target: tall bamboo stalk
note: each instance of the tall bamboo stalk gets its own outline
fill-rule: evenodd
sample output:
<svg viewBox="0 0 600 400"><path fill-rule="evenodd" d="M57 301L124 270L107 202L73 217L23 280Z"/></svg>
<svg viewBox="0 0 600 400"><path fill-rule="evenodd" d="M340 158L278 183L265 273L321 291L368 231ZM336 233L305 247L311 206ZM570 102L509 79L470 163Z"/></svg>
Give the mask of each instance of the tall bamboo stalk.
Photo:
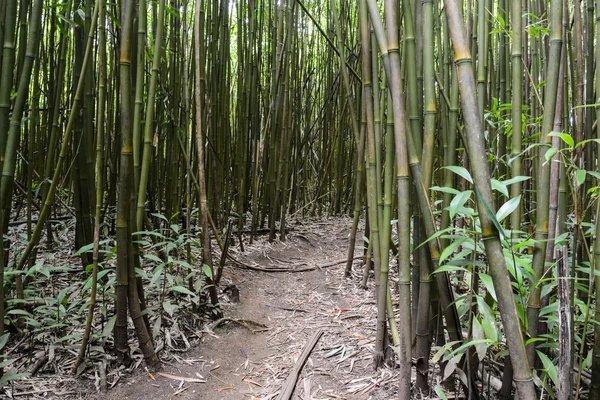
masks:
<svg viewBox="0 0 600 400"><path fill-rule="evenodd" d="M206 277L206 281L209 286L209 291L211 302L214 308L214 317L221 317L221 312L218 308L219 301L216 288L212 281L214 274L213 270L212 253L210 242L210 237L208 227L209 222L204 161L204 138L202 117L203 119L202 98L203 94L201 86L201 69L204 64L203 57L200 51L200 32L201 10L203 2L196 3L194 31L195 83L196 141L198 169L199 197L200 215L202 230L202 260L205 265L208 265L211 276Z"/></svg>
<svg viewBox="0 0 600 400"><path fill-rule="evenodd" d="M545 152L551 144L551 136L556 106L562 42L562 8L560 0L553 0L552 3L549 63L547 69L544 105L544 113L542 123L540 141L541 146L538 155L538 170L536 200L536 221L535 240L532 267L536 278L532 283L532 292L528 300L527 307L528 333L530 338L538 337L540 302L540 297L542 285L539 281L542 277L548 237L550 163L546 161ZM530 365L535 361L535 344L533 343L528 346L527 352Z"/></svg>
<svg viewBox="0 0 600 400"><path fill-rule="evenodd" d="M455 0L448 0L446 6L445 11L454 48L454 55L457 71L468 147L470 156L473 163L472 174L475 184L478 189L478 204L483 238L492 278L498 301L514 371L514 378L520 399L532 399L536 397L535 388L526 356L525 347L518 316L498 231L492 220L495 216L492 192L490 182L490 174L485 149L482 127L478 109L476 89L471 56L468 46L461 12Z"/></svg>

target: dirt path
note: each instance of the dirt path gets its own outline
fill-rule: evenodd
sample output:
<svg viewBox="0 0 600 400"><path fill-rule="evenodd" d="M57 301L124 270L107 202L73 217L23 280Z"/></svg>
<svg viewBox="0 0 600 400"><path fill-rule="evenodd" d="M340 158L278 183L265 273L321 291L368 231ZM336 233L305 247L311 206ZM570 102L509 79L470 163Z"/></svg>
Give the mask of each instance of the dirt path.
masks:
<svg viewBox="0 0 600 400"><path fill-rule="evenodd" d="M230 266L226 267L226 276L240 291L240 303L228 303L224 306L225 316L263 323L268 328L252 327L263 331L253 333L244 326L228 323L216 328L214 334L199 330L196 336L200 337L189 351L173 355L164 361L163 374L179 377L201 379L207 382L187 382L155 374L154 380L140 367L133 375L121 377L115 387L103 398L116 399L208 399L212 400L255 399L267 400L276 398L292 367L312 335L319 329L324 329L324 334L314 349L301 374L293 398L306 400L329 399L394 399L395 375L393 369L374 372L371 365L375 322L375 312L373 290L366 291L358 287L360 278L344 279L344 265L295 273L267 273L241 269ZM345 258L351 219L337 219L293 225L286 243L269 244L262 236L251 246L247 245L244 253L235 252L235 256L247 263L268 267L297 267L321 265Z"/></svg>

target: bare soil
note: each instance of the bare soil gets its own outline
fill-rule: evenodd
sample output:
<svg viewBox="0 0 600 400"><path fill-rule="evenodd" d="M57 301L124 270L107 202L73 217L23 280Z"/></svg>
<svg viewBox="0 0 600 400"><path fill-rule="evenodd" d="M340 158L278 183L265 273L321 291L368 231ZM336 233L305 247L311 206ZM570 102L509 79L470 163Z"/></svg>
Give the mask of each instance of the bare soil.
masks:
<svg viewBox="0 0 600 400"><path fill-rule="evenodd" d="M196 336L200 337L189 351L163 358L163 367L159 374L152 374L140 368L130 375L119 376L118 381L109 373L108 382L117 384L108 393L96 398L119 399L204 399L211 400L256 399L276 399L289 373L311 336L321 328L324 332L303 369L296 385L293 399L387 399L395 397L395 373L391 368L375 372L372 367L372 355L375 321L374 291L359 289L361 271L357 260L353 279L344 278L345 263L323 269L318 266L345 259L351 220L338 218L306 224L294 223L286 241L269 244L266 237L259 237L241 253L237 244L232 251L237 258L248 264L264 267L304 268L308 266L317 266L315 270L303 272L262 272L228 266L225 275L240 292L240 303L227 303L224 307L225 315L232 318L264 324L266 329L247 321L247 326L230 322L215 328L215 333L199 329ZM191 378L202 382L188 382L184 378ZM362 251L359 239L356 254Z"/></svg>

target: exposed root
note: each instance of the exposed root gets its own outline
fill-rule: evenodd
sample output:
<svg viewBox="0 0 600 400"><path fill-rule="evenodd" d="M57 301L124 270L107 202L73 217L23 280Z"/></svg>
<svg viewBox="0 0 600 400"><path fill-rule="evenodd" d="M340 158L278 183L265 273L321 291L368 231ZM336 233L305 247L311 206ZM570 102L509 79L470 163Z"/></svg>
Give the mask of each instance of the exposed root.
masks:
<svg viewBox="0 0 600 400"><path fill-rule="evenodd" d="M373 366L375 370L379 370L384 364L385 359L385 355L383 351L375 351L373 355Z"/></svg>

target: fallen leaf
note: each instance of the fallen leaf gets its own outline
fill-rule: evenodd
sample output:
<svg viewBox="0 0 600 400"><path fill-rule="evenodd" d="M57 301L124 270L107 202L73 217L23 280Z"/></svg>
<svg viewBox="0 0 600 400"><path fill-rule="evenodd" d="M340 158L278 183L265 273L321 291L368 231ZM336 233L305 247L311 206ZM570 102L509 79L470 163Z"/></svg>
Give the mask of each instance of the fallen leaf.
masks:
<svg viewBox="0 0 600 400"><path fill-rule="evenodd" d="M186 382L197 383L205 383L208 381L202 379L185 377L177 376L161 373L159 371L158 375L159 375L168 379L169 379Z"/></svg>
<svg viewBox="0 0 600 400"><path fill-rule="evenodd" d="M148 375L151 380L156 380L156 379L148 369L149 368L145 368Z"/></svg>
<svg viewBox="0 0 600 400"><path fill-rule="evenodd" d="M183 387L183 388L175 392L174 395L177 395L181 393L190 388L190 386L186 386L188 387Z"/></svg>
<svg viewBox="0 0 600 400"><path fill-rule="evenodd" d="M261 387L263 387L262 385L250 379L246 379L248 378L242 380L244 381L254 385Z"/></svg>

